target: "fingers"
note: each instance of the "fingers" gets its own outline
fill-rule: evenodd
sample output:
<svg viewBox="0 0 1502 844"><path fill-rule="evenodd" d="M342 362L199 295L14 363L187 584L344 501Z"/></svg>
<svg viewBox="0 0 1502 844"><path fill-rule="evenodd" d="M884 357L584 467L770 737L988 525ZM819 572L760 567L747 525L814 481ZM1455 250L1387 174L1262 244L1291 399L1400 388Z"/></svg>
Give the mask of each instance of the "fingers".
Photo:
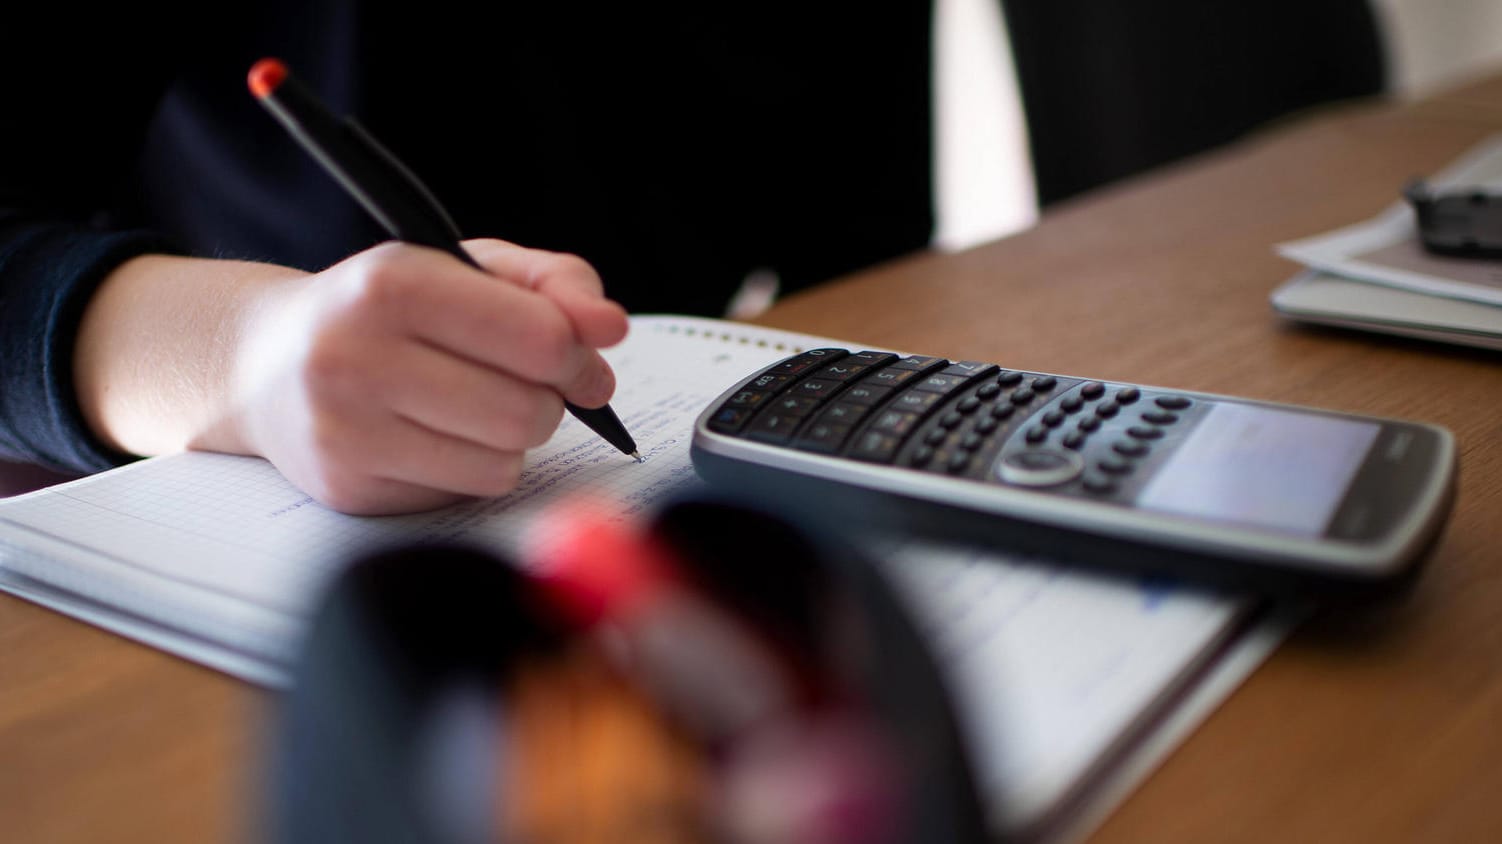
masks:
<svg viewBox="0 0 1502 844"><path fill-rule="evenodd" d="M592 348L608 348L624 339L628 324L624 308L604 296L604 288L598 273L585 260L573 255L526 248L500 240L478 239L465 242L464 246L489 273L534 291L557 304L570 319L580 342Z"/></svg>
<svg viewBox="0 0 1502 844"><path fill-rule="evenodd" d="M338 451L324 454L316 469L298 484L320 501L341 512L362 515L382 515L431 509L471 497L496 497L514 490L519 481L524 458L521 453L498 451L432 431L392 416L386 426L345 431ZM358 450L358 456L341 462L339 453L352 454Z"/></svg>
<svg viewBox="0 0 1502 844"><path fill-rule="evenodd" d="M496 496L515 487L525 451L548 440L562 417L564 399L587 409L606 404L615 389L614 374L596 348L624 336L625 312L601 296L598 275L580 259L481 240L474 247L492 276L435 251L398 243L378 246L287 289L243 342L245 367L237 379L248 441L303 489L337 510L361 513L400 512L447 504L459 496Z"/></svg>
<svg viewBox="0 0 1502 844"><path fill-rule="evenodd" d="M432 430L494 449L519 451L543 444L555 431L563 413L563 400L557 390L524 382L497 371L454 358L428 346L414 343L412 348L388 364L372 388L381 391L377 400L405 419Z"/></svg>

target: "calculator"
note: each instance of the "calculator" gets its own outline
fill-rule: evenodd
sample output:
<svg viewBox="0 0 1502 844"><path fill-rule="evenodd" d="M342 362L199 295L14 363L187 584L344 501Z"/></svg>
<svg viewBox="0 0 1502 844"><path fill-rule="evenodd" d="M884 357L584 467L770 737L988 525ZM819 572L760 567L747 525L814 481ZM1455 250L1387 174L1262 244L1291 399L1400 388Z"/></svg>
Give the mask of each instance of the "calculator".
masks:
<svg viewBox="0 0 1502 844"><path fill-rule="evenodd" d="M978 543L1022 555L1268 591L1327 596L1369 594L1411 581L1447 516L1456 485L1454 436L1440 426L1137 384L1011 369L988 363L882 351L818 348L798 353L749 375L713 401L696 419L691 454L696 471L713 486L782 506L828 529L919 536Z"/></svg>

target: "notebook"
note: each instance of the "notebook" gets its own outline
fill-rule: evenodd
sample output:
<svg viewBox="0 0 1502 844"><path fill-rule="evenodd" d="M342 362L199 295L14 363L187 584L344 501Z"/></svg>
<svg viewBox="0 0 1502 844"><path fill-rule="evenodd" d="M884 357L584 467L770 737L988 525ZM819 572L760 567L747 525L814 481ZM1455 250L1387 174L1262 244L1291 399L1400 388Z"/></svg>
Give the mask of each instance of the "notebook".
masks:
<svg viewBox="0 0 1502 844"><path fill-rule="evenodd" d="M606 353L621 385L611 403L635 437L646 462L628 460L571 417L530 457L519 488L507 496L424 514L357 518L330 511L288 484L270 464L256 458L192 452L146 460L98 475L0 502L0 587L91 623L258 684L281 685L318 592L348 559L387 544L423 540L477 542L504 552L514 548L532 513L564 497L584 493L608 500L626 519L700 483L688 458L693 421L712 398L752 371L803 348L849 343L713 320L667 316L634 316L629 339ZM1090 574L985 548L941 546L908 538L884 538L874 548L941 657L997 831L1026 838L1065 840L1088 829L1275 646L1292 621L1247 598Z"/></svg>

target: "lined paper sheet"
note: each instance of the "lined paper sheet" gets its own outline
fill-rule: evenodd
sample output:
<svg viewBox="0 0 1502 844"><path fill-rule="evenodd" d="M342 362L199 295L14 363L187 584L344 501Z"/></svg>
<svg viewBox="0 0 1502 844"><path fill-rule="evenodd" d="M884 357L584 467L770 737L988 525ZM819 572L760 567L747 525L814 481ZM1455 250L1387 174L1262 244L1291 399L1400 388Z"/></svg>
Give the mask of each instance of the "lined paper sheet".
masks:
<svg viewBox="0 0 1502 844"><path fill-rule="evenodd" d="M278 680L317 592L340 567L357 555L385 544L423 540L463 541L506 551L514 547L533 513L562 497L584 493L613 501L623 519L699 484L688 457L692 423L706 404L738 379L805 346L826 344L816 338L718 322L674 317L633 317L630 339L607 353L622 386L612 403L647 459L637 465L572 418L529 460L521 486L510 495L426 514L378 518L345 516L324 508L288 484L268 463L257 459L198 453L159 458L0 503L0 585L160 647L257 681ZM1005 826L1028 823L1059 802L1144 718L1150 716L1234 627L1243 603L1155 584L1100 578L991 553L905 541L876 549L934 643L971 740L984 789Z"/></svg>

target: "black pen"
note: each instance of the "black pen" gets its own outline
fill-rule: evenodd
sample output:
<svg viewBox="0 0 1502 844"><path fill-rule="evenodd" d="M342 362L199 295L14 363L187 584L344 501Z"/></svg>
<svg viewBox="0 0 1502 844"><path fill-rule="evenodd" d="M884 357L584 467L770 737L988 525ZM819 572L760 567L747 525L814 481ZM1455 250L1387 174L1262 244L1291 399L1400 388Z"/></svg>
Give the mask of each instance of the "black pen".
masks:
<svg viewBox="0 0 1502 844"><path fill-rule="evenodd" d="M351 118L338 118L306 88L292 78L283 62L269 57L256 63L247 76L251 92L286 129L395 239L440 250L480 270L484 270L460 245L461 234L454 222L426 187L397 159ZM619 450L641 462L636 443L609 405L590 410L565 402L568 411Z"/></svg>

